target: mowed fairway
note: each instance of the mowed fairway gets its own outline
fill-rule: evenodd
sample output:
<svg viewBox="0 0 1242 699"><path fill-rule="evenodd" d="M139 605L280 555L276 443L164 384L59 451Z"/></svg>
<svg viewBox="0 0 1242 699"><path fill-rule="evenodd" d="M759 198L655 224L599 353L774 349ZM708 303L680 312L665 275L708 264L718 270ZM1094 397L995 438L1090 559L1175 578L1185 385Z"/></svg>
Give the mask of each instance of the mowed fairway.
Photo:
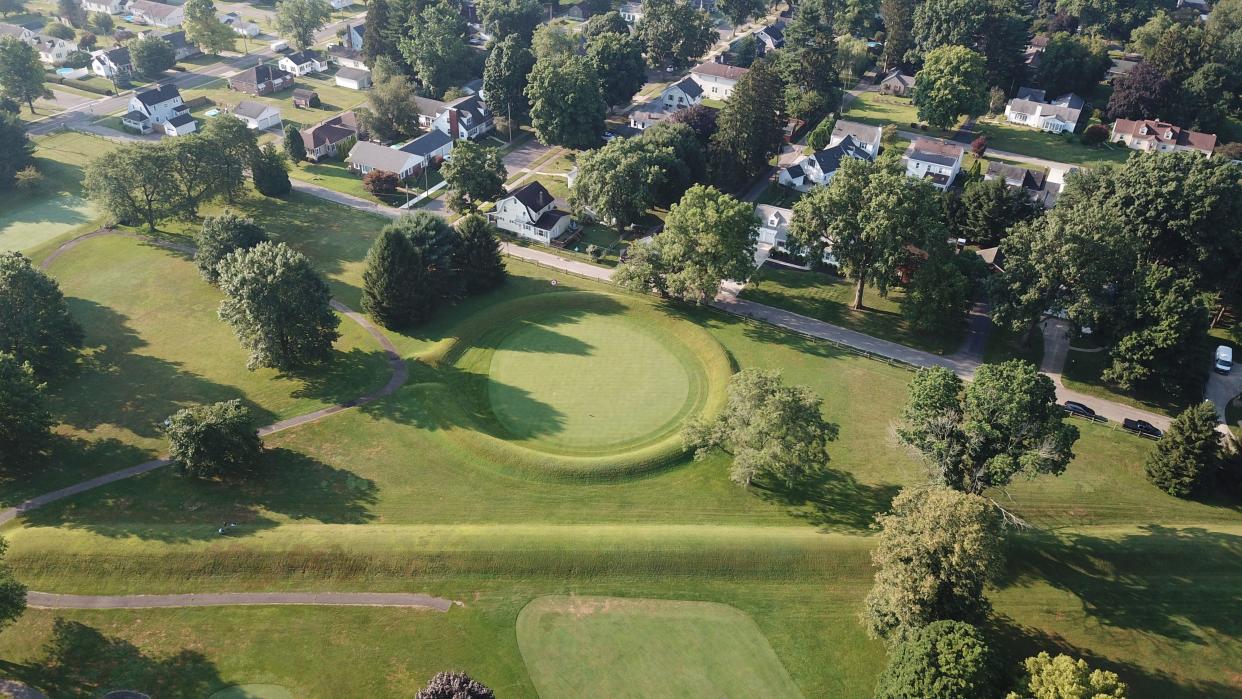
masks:
<svg viewBox="0 0 1242 699"><path fill-rule="evenodd" d="M802 696L754 621L746 614L730 606L715 603L605 597L547 596L534 600L520 613L517 623L518 644L540 699L576 699L590 695L618 699L742 698L794 699Z"/></svg>
<svg viewBox="0 0 1242 699"><path fill-rule="evenodd" d="M622 316L553 314L525 321L503 340L491 358L489 397L498 422L520 439L532 439L558 449L606 449L669 430L686 410L691 380L702 381L695 368L669 350L665 342L675 342L674 338L661 338Z"/></svg>
<svg viewBox="0 0 1242 699"><path fill-rule="evenodd" d="M86 198L81 186L85 167L91 160L114 148L114 144L100 137L77 133L63 133L36 139L36 166L44 178L37 190L28 192L15 190L0 192L0 251L26 251L73 230L83 228L97 219L100 213L95 205Z"/></svg>

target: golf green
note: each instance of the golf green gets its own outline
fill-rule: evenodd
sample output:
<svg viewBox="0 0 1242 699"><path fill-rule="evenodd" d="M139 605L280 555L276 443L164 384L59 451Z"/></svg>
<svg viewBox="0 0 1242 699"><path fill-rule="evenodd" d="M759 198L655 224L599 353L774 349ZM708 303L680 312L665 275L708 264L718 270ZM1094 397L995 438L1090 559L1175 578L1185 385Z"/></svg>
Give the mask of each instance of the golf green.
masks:
<svg viewBox="0 0 1242 699"><path fill-rule="evenodd" d="M801 693L751 617L729 605L704 602L606 597L547 596L534 599L520 613L517 622L518 645L529 674L541 699L575 699L586 696L642 699L698 697L766 697L772 699L801 697Z"/></svg>
<svg viewBox="0 0 1242 699"><path fill-rule="evenodd" d="M688 411L694 367L668 348L668 338L660 338L624 315L580 314L566 311L523 320L502 340L493 354L490 369L489 398L496 420L515 437L559 450L612 449L665 432Z"/></svg>

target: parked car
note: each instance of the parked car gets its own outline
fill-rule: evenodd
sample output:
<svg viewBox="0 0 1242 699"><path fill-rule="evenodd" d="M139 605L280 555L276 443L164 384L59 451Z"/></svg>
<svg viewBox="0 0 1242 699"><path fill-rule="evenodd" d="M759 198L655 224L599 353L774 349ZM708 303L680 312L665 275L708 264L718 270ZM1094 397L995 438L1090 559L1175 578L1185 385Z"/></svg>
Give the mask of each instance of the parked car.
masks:
<svg viewBox="0 0 1242 699"><path fill-rule="evenodd" d="M1162 431L1145 420L1136 420L1125 418L1122 424L1125 429L1141 435L1159 439L1163 435Z"/></svg>
<svg viewBox="0 0 1242 699"><path fill-rule="evenodd" d="M1230 374L1233 364L1232 355L1233 357L1232 347L1224 345L1216 347L1215 354L1214 369L1217 373L1224 374Z"/></svg>
<svg viewBox="0 0 1242 699"><path fill-rule="evenodd" d="M1101 422L1107 422L1106 418L1097 415L1094 410L1079 402L1075 401L1066 401L1062 407L1067 413L1081 417L1092 421Z"/></svg>

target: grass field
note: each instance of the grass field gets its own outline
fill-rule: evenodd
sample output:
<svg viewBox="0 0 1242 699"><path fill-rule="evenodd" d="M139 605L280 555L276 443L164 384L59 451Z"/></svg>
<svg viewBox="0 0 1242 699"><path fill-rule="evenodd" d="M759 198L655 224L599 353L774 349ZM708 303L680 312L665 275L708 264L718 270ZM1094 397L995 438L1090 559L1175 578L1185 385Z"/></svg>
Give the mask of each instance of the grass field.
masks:
<svg viewBox="0 0 1242 699"><path fill-rule="evenodd" d="M1091 395L1167 415L1174 416L1190 405L1202 399L1203 385L1210 362L1210 351L1204 347L1197 353L1201 355L1200 366L1204 367L1203 375L1197 386L1188 386L1180 392L1171 392L1156 386L1139 386L1127 392L1105 382L1101 375L1111 364L1109 351L1088 352L1068 351L1062 378L1066 387Z"/></svg>
<svg viewBox="0 0 1242 699"><path fill-rule="evenodd" d="M765 264L755 274L741 293L741 298L791 311L874 336L941 354L951 354L957 350L963 338L964 327L948 328L942 332L930 335L913 331L901 313L901 303L905 293L899 288L891 290L885 298L869 287L864 292L864 311L856 311L850 308L855 292L854 284L847 280L821 273L804 271Z"/></svg>
<svg viewBox="0 0 1242 699"><path fill-rule="evenodd" d="M36 192L0 191L0 250L28 251L48 241L76 230L83 230L94 224L99 215L98 209L84 196L81 185L85 167L93 159L113 148L113 144L99 137L77 133L62 133L36 138L36 165L45 179Z"/></svg>
<svg viewBox="0 0 1242 699"><path fill-rule="evenodd" d="M595 597L548 597L537 598L524 608L517 620L518 643L532 680L542 699L575 699L586 696L626 698L736 697L740 699L761 696L777 699L797 699L802 696L753 620L735 608L713 603Z"/></svg>

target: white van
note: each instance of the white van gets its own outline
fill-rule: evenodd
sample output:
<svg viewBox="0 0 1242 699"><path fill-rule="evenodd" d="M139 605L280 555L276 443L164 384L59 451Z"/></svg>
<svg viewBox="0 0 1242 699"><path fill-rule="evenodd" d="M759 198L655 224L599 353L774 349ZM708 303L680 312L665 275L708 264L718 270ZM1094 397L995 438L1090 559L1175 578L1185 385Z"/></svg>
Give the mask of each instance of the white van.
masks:
<svg viewBox="0 0 1242 699"><path fill-rule="evenodd" d="M1231 347L1223 345L1216 347L1215 353L1214 370L1219 373L1224 374L1230 373L1233 363L1232 357L1233 353Z"/></svg>
<svg viewBox="0 0 1242 699"><path fill-rule="evenodd" d="M270 49L275 52L281 52L287 50L289 46L286 40L279 40L271 43L270 45Z"/></svg>

